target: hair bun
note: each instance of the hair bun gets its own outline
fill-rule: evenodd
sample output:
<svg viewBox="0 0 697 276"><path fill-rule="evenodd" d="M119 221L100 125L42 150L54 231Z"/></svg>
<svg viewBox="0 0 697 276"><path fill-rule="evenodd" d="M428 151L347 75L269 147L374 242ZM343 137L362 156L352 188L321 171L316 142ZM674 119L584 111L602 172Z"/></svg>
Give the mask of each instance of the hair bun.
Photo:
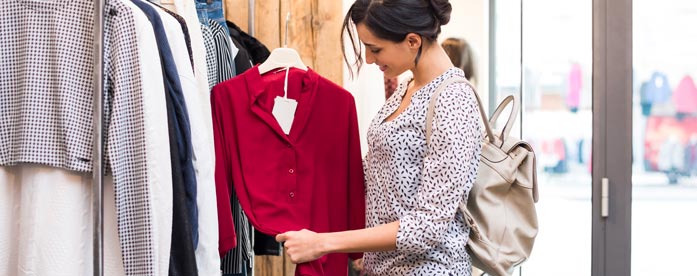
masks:
<svg viewBox="0 0 697 276"><path fill-rule="evenodd" d="M440 23L440 25L445 25L449 22L451 13L452 11L452 7L448 0L427 0L429 3L434 12L434 14Z"/></svg>

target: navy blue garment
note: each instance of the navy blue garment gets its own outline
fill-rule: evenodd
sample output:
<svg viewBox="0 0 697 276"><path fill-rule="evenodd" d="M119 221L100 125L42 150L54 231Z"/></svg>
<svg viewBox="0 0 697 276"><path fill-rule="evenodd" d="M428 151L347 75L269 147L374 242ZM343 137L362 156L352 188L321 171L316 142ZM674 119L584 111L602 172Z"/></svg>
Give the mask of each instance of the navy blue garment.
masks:
<svg viewBox="0 0 697 276"><path fill-rule="evenodd" d="M133 0L133 3L137 5L147 16L153 26L163 65L163 71L165 75L165 87L167 92L171 94L176 113L175 121L175 127L177 135L177 145L181 155L180 160L185 187L186 195L186 199L192 231L194 248L196 248L198 241L198 213L196 200L197 188L196 177L192 157L193 153L189 117L181 85L176 66L161 19L153 6L140 0Z"/></svg>
<svg viewBox="0 0 697 276"><path fill-rule="evenodd" d="M177 227L172 228L171 242L172 241L169 258L169 266L168 275L172 276L187 275L197 275L197 269L195 256L195 252L191 238L191 230L186 203L186 198L184 188L185 187L181 170L180 157L176 139L175 119L176 114L172 98L170 93L165 93L167 111L171 164L172 171L173 203L173 210L172 225Z"/></svg>
<svg viewBox="0 0 697 276"><path fill-rule="evenodd" d="M193 166L192 153L191 133L188 114L179 77L163 24L157 10L149 4L139 0L132 1L147 16L153 27L162 65L166 95L171 103L173 116L167 116L175 136L176 151L179 155L178 162L180 170L172 169L173 178L182 178L183 187L176 186L177 182L173 182L174 207L180 205L177 199L181 199L181 192L185 195L185 205L174 209L173 219L172 235L173 239L170 260L170 275L197 275L194 253L198 236L198 219L196 201L196 180ZM187 213L181 220L182 215L175 212L183 212ZM179 198L175 193L179 192ZM189 233L183 236L182 233Z"/></svg>

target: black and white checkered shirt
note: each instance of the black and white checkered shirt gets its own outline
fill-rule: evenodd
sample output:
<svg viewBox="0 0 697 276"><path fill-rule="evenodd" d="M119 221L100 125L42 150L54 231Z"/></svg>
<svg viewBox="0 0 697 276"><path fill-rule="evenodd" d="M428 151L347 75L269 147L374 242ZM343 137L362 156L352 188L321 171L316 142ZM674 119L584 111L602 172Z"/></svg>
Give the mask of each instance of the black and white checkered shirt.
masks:
<svg viewBox="0 0 697 276"><path fill-rule="evenodd" d="M0 166L7 166L22 163L38 163L83 172L92 171L93 69L93 2L86 0L19 0L3 1L0 5L0 105ZM146 154L141 77L135 26L132 11L118 0L110 0L107 9L104 64L108 91L105 95L105 115L106 157L115 182L118 228L126 275L152 275L154 270L151 192L147 179Z"/></svg>
<svg viewBox="0 0 697 276"><path fill-rule="evenodd" d="M218 82L218 65L216 55L216 47L214 38L212 32L208 26L200 24L200 26L206 51L206 61L208 76L209 92Z"/></svg>

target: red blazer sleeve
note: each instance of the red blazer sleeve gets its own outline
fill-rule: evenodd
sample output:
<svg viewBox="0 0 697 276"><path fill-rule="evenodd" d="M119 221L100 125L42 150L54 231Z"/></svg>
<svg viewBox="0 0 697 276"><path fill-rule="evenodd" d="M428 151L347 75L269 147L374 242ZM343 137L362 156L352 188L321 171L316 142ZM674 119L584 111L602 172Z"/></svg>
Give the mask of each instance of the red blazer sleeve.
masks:
<svg viewBox="0 0 697 276"><path fill-rule="evenodd" d="M348 186L349 206L348 223L349 229L361 229L365 228L365 195L364 172L363 170L358 123L354 97L350 97L349 118L349 131L348 164ZM349 257L355 260L363 257L363 253L350 253Z"/></svg>
<svg viewBox="0 0 697 276"><path fill-rule="evenodd" d="M218 215L219 239L219 252L221 257L237 245L236 235L234 227L230 201L232 185L231 166L229 152L226 147L231 141L227 140L236 138L231 133L231 127L225 128L230 122L226 122L224 118L231 118L232 114L229 110L232 108L224 108L227 102L226 91L222 86L215 86L211 94L211 104L214 135L215 157L215 179Z"/></svg>

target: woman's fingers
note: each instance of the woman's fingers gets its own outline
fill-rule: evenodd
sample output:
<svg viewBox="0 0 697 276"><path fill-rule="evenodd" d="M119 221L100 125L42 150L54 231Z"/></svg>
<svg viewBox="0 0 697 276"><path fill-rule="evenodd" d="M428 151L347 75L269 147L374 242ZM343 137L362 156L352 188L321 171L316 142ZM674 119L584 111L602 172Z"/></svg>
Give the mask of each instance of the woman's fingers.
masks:
<svg viewBox="0 0 697 276"><path fill-rule="evenodd" d="M276 239L277 242L283 242L287 240L288 238L288 233L291 231L280 234L276 235L275 239Z"/></svg>
<svg viewBox="0 0 697 276"><path fill-rule="evenodd" d="M286 255L288 255L291 261L296 264L312 261L322 256L322 253L318 251L317 242L317 233L304 229L300 231L290 231L276 235L276 241L283 243L284 251Z"/></svg>

